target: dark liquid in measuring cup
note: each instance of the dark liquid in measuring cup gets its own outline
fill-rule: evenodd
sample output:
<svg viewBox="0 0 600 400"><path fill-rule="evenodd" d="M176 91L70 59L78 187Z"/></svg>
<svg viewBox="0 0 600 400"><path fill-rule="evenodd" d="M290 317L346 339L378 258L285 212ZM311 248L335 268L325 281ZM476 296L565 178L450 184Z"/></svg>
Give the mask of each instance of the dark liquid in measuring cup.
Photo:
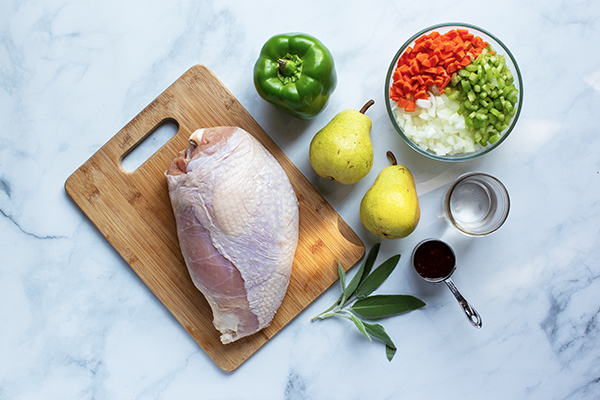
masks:
<svg viewBox="0 0 600 400"><path fill-rule="evenodd" d="M431 240L420 245L416 250L413 258L414 262L414 266L419 275L425 278L432 279L440 279L449 276L452 272L455 265L455 258L454 254L449 246L443 242L435 240Z"/></svg>

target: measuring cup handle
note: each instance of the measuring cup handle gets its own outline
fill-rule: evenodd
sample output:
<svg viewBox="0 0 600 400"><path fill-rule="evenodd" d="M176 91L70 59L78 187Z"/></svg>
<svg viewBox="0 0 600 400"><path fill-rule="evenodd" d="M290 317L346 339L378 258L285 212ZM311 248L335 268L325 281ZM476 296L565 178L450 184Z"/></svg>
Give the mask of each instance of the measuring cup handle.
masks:
<svg viewBox="0 0 600 400"><path fill-rule="evenodd" d="M444 281L450 290L456 298L467 317L472 325L477 328L481 328L483 323L479 314L475 309L462 295L452 280L449 278Z"/></svg>

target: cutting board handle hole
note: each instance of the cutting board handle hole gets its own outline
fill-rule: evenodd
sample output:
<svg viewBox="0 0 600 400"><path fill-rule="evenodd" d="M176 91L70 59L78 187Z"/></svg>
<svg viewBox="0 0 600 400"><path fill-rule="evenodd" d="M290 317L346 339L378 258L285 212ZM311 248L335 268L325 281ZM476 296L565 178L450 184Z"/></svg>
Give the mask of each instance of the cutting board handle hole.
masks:
<svg viewBox="0 0 600 400"><path fill-rule="evenodd" d="M166 119L158 125L143 139L139 142L125 155L121 161L121 166L125 171L130 173L136 170L157 151L173 137L175 136L179 129L178 123L172 119Z"/></svg>

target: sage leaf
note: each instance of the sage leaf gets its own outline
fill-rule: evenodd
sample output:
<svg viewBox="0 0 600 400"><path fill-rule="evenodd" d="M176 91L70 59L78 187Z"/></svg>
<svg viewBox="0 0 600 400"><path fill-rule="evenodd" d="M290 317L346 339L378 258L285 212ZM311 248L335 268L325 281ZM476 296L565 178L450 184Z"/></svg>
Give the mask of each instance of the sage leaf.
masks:
<svg viewBox="0 0 600 400"><path fill-rule="evenodd" d="M336 303L343 306L346 300L350 298L354 293L359 284L360 284L370 272L378 254L380 246L379 242L372 247L367 256L352 279L346 288L342 287L342 293L338 299ZM330 307L333 308L334 306Z"/></svg>
<svg viewBox="0 0 600 400"><path fill-rule="evenodd" d="M396 254L398 255L393 256L384 262L360 283L356 291L356 296L359 298L363 298L369 295L377 289L389 276L393 271L397 265L400 258L400 254Z"/></svg>
<svg viewBox="0 0 600 400"><path fill-rule="evenodd" d="M370 324L363 321L363 325L365 326L367 332L374 337L385 343L386 347L386 355L389 361L391 361L395 354L397 350L395 345L392 340L386 332L383 326L376 324Z"/></svg>
<svg viewBox="0 0 600 400"><path fill-rule="evenodd" d="M364 261L361 265L359 269L352 279L348 285L346 289L346 297L349 298L354 292L357 288L361 282L363 282L368 275L371 271L378 254L380 247L380 243L377 243L372 247Z"/></svg>
<svg viewBox="0 0 600 400"><path fill-rule="evenodd" d="M346 275L344 270L341 264L338 259L338 273L339 275L342 288L343 293L344 292L346 287L345 283Z"/></svg>
<svg viewBox="0 0 600 400"><path fill-rule="evenodd" d="M413 296L407 295L374 295L357 300L351 307L350 310L363 318L372 319L377 319L391 316L414 310L425 306L425 303L421 300Z"/></svg>
<svg viewBox="0 0 600 400"><path fill-rule="evenodd" d="M361 333L362 333L370 340L368 341L373 341L367 332L367 330L363 321L359 320L355 315L351 314L351 318L354 323Z"/></svg>
<svg viewBox="0 0 600 400"><path fill-rule="evenodd" d="M317 319L323 319L325 315L337 307L341 307L345 306L347 301L354 293L357 287L370 272L378 254L380 246L379 242L372 247L364 261L355 275L346 288L345 283L346 275L338 259L338 274L340 277L340 281L342 288L342 292L336 302L326 310L311 319L313 322Z"/></svg>
<svg viewBox="0 0 600 400"><path fill-rule="evenodd" d="M359 269L350 281L346 282L347 276L339 260L337 265L342 291L336 303L318 315L312 318L312 322L318 319L324 319L336 316L352 320L355 326L372 342L372 336L381 341L385 344L387 358L390 362L398 350L382 325L364 322L361 318L368 319L376 319L394 315L425 306L425 303L415 297L406 295L379 295L369 296L386 280L396 267L400 258L399 254L390 258L373 271L373 266L380 248L380 244L375 244L368 253Z"/></svg>
<svg viewBox="0 0 600 400"><path fill-rule="evenodd" d="M391 362L397 350L397 348L393 347L388 346L390 345L386 345L386 356L388 360L389 361Z"/></svg>
<svg viewBox="0 0 600 400"><path fill-rule="evenodd" d="M363 321L363 324L367 332L371 335L380 340L391 347L395 348L396 347L392 340L386 332L383 326L379 324L373 324L367 323Z"/></svg>

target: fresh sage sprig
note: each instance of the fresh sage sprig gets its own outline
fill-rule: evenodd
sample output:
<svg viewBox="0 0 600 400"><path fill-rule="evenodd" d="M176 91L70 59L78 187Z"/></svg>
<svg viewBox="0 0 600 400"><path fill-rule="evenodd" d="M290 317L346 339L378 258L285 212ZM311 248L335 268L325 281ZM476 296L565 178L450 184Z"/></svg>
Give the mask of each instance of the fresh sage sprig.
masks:
<svg viewBox="0 0 600 400"><path fill-rule="evenodd" d="M391 257L374 270L372 270L380 248L380 243L374 245L350 282L346 285L346 274L338 260L338 272L342 289L342 293L336 302L329 308L313 318L312 321L336 316L351 320L358 329L362 333L371 341L373 336L385 344L387 358L390 362L398 349L383 327L379 324L365 322L364 319L370 320L379 319L396 315L423 307L425 303L416 297L408 295L372 295L390 275L397 265L400 258L399 254Z"/></svg>

